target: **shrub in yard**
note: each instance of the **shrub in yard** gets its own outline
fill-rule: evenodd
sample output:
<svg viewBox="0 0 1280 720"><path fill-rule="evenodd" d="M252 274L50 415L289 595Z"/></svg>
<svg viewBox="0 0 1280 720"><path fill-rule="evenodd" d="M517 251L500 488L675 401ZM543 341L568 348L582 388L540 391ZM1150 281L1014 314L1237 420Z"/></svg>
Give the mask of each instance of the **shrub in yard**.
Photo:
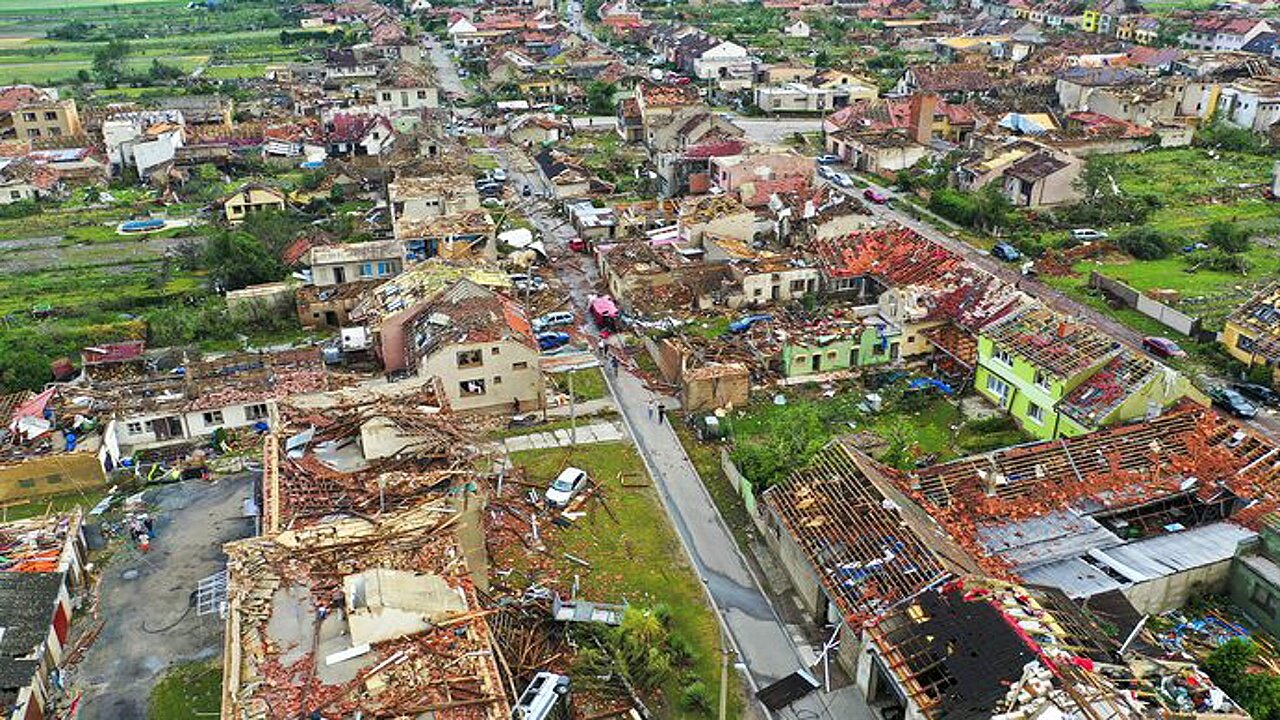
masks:
<svg viewBox="0 0 1280 720"><path fill-rule="evenodd" d="M1257 646L1249 639L1233 638L1216 648L1205 661L1204 669L1218 686L1243 707L1256 720L1280 720L1280 676L1264 672L1249 672L1257 656Z"/></svg>
<svg viewBox="0 0 1280 720"><path fill-rule="evenodd" d="M1153 229L1147 228L1135 228L1120 236L1117 240L1117 245L1124 251L1136 259L1143 260L1155 260L1167 257L1173 251L1173 246L1169 239Z"/></svg>
<svg viewBox="0 0 1280 720"><path fill-rule="evenodd" d="M1252 269L1252 264L1246 256L1215 248L1204 252L1188 256L1187 262L1197 267L1221 272L1245 275Z"/></svg>
<svg viewBox="0 0 1280 720"><path fill-rule="evenodd" d="M690 712L709 713L713 706L711 693L704 683L700 681L696 681L685 687L681 694L680 705L682 709Z"/></svg>
<svg viewBox="0 0 1280 720"><path fill-rule="evenodd" d="M1207 227L1205 235L1205 242L1214 247L1229 253L1241 253L1249 250L1250 238L1247 230L1231 222L1219 220L1212 223Z"/></svg>

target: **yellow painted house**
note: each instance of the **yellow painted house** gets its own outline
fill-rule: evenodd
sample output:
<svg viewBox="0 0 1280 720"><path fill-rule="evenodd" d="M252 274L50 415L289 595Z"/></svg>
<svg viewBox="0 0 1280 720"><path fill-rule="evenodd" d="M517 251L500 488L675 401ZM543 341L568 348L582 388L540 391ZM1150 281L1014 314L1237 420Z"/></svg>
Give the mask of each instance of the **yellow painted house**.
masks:
<svg viewBox="0 0 1280 720"><path fill-rule="evenodd" d="M243 186L220 201L226 221L233 226L242 223L247 216L255 212L270 210L284 210L287 205L284 192L262 184L252 183Z"/></svg>
<svg viewBox="0 0 1280 720"><path fill-rule="evenodd" d="M1274 282L1263 289L1234 311L1226 320L1220 340L1227 352L1247 366L1265 365L1274 368L1272 384L1280 388L1280 282Z"/></svg>

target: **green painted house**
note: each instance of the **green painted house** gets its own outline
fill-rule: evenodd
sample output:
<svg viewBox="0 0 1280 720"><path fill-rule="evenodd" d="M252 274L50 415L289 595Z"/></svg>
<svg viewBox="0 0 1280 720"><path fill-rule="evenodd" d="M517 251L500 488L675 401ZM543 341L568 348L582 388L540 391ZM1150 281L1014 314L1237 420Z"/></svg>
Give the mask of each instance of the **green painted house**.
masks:
<svg viewBox="0 0 1280 720"><path fill-rule="evenodd" d="M902 331L887 323L869 323L846 329L837 334L809 338L784 344L781 353L782 369L785 377L792 377L874 366L897 360L899 356L899 339Z"/></svg>
<svg viewBox="0 0 1280 720"><path fill-rule="evenodd" d="M978 363L974 385L982 395L1015 417L1028 433L1042 439L1079 435L1106 425L1154 415L1181 397L1190 396L1203 403L1204 399L1186 378L1088 326L1034 305L981 331L978 340Z"/></svg>

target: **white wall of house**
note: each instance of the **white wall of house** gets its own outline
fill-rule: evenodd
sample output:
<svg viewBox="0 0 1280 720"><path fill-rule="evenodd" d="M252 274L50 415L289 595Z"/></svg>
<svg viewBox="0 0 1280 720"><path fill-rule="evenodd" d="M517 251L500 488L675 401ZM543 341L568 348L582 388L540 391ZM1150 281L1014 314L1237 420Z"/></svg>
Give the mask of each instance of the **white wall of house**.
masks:
<svg viewBox="0 0 1280 720"><path fill-rule="evenodd" d="M392 114L400 112L410 112L415 113L423 109L433 109L438 107L438 95L436 87L425 87L413 88L379 87L376 91L377 104L380 110L387 114Z"/></svg>
<svg viewBox="0 0 1280 720"><path fill-rule="evenodd" d="M273 427L278 424L278 411L274 400L266 400L261 402L240 404L206 410L186 411L175 409L168 411L125 411L115 424L117 441L123 453L127 455L135 450L189 440L210 437L219 428L231 429L249 427L259 422L267 422ZM170 421L176 432L167 436L156 432L156 422Z"/></svg>
<svg viewBox="0 0 1280 720"><path fill-rule="evenodd" d="M420 361L420 374L439 379L452 409L458 411L511 410L517 400L522 410L542 408L545 389L538 351L516 341L503 340L494 342L444 345Z"/></svg>

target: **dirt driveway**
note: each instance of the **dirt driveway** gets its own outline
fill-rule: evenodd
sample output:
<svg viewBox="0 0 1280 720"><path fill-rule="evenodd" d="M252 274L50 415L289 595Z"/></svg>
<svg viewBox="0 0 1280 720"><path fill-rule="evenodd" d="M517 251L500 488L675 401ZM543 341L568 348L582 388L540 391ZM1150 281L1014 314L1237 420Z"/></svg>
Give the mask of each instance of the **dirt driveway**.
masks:
<svg viewBox="0 0 1280 720"><path fill-rule="evenodd" d="M210 482L194 480L149 490L146 497L154 511L156 536L149 553L143 555L130 546L116 550L106 564L101 589L100 612L107 625L71 677L71 689L84 692L79 720L130 720L146 718L150 691L172 663L216 658L222 651L223 624L216 613L198 617L194 608L187 607L199 580L224 568L223 543L253 534L253 519L242 517L244 500L253 494L252 475L237 475Z"/></svg>

